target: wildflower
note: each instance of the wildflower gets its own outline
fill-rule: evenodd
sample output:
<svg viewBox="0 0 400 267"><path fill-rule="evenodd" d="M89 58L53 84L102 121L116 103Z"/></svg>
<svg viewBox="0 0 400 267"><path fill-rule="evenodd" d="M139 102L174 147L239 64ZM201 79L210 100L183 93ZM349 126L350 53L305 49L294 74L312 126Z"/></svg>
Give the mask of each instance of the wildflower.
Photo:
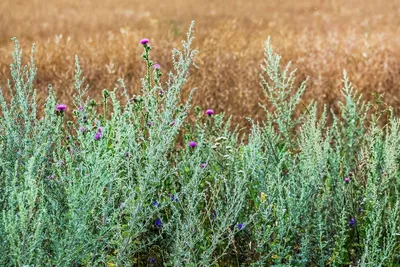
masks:
<svg viewBox="0 0 400 267"><path fill-rule="evenodd" d="M348 177L347 176L344 180L344 182L348 184L350 182L350 178Z"/></svg>
<svg viewBox="0 0 400 267"><path fill-rule="evenodd" d="M154 122L150 121L147 123L148 128L149 127L150 127L154 125Z"/></svg>
<svg viewBox="0 0 400 267"><path fill-rule="evenodd" d="M149 39L145 38L143 39L139 42L143 45L147 45L149 43Z"/></svg>
<svg viewBox="0 0 400 267"><path fill-rule="evenodd" d="M78 109L79 111L83 111L83 106L79 106Z"/></svg>
<svg viewBox="0 0 400 267"><path fill-rule="evenodd" d="M119 205L120 208L124 208L125 205L122 201Z"/></svg>
<svg viewBox="0 0 400 267"><path fill-rule="evenodd" d="M83 126L79 128L80 132L83 133L85 132L85 126L84 128Z"/></svg>
<svg viewBox="0 0 400 267"><path fill-rule="evenodd" d="M95 136L95 140L100 140L101 136L101 132L97 132Z"/></svg>
<svg viewBox="0 0 400 267"><path fill-rule="evenodd" d="M177 197L173 195L171 195L171 201L179 202L177 201L179 201Z"/></svg>
<svg viewBox="0 0 400 267"><path fill-rule="evenodd" d="M197 143L193 141L192 140L189 144L190 147L195 148L197 145Z"/></svg>
<svg viewBox="0 0 400 267"><path fill-rule="evenodd" d="M266 198L266 194L263 192L261 192L260 197L261 202L264 202Z"/></svg>
<svg viewBox="0 0 400 267"><path fill-rule="evenodd" d="M50 180L53 180L54 179L54 175L51 175L50 178Z"/></svg>
<svg viewBox="0 0 400 267"><path fill-rule="evenodd" d="M159 219L158 218L155 222L155 226L159 228L163 227L162 226L162 221Z"/></svg>
<svg viewBox="0 0 400 267"><path fill-rule="evenodd" d="M206 165L205 163L202 163L200 167L203 169L207 166Z"/></svg>
<svg viewBox="0 0 400 267"><path fill-rule="evenodd" d="M60 104L56 106L56 110L59 112L61 112L61 113L65 111L67 107L65 104Z"/></svg>
<svg viewBox="0 0 400 267"><path fill-rule="evenodd" d="M164 92L161 88L158 92L161 97L164 93Z"/></svg>
<svg viewBox="0 0 400 267"><path fill-rule="evenodd" d="M355 219L353 218L351 218L349 222L349 226L352 227L353 227L355 223Z"/></svg>
<svg viewBox="0 0 400 267"><path fill-rule="evenodd" d="M152 256L149 260L150 263L155 263L155 260Z"/></svg>
<svg viewBox="0 0 400 267"><path fill-rule="evenodd" d="M175 125L176 123L174 120L170 125L171 127Z"/></svg>
<svg viewBox="0 0 400 267"><path fill-rule="evenodd" d="M237 226L239 230L243 230L242 229L244 225L243 223L239 223Z"/></svg>
<svg viewBox="0 0 400 267"><path fill-rule="evenodd" d="M153 206L158 207L161 205L156 201L153 201L152 204Z"/></svg>
<svg viewBox="0 0 400 267"><path fill-rule="evenodd" d="M361 213L362 212L362 208L360 206L358 209L358 213Z"/></svg>
<svg viewBox="0 0 400 267"><path fill-rule="evenodd" d="M208 111L207 109L205 113L209 116L213 115L214 113L215 112L211 109L208 109Z"/></svg>
<svg viewBox="0 0 400 267"><path fill-rule="evenodd" d="M129 157L130 156L129 152L126 152L125 155L125 157Z"/></svg>
<svg viewBox="0 0 400 267"><path fill-rule="evenodd" d="M217 215L215 210L213 210L211 216L212 219L215 220L216 220L216 217Z"/></svg>
<svg viewBox="0 0 400 267"><path fill-rule="evenodd" d="M160 65L159 64L155 64L154 63L153 68L158 70L159 68L160 70Z"/></svg>

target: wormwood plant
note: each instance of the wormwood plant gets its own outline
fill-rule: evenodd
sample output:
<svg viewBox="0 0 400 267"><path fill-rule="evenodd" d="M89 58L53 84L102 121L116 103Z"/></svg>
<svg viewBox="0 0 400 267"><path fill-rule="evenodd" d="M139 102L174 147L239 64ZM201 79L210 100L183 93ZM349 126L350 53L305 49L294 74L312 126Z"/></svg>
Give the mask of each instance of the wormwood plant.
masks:
<svg viewBox="0 0 400 267"><path fill-rule="evenodd" d="M0 89L1 118L0 131L0 265L5 266L316 266L396 266L400 264L399 249L399 155L400 151L399 122L390 108L383 110L361 100L344 73L343 100L339 113L318 110L317 102L299 106L307 81L295 88L295 72L289 65L281 67L280 56L273 51L269 38L265 46L265 60L262 66L261 85L270 104L261 104L266 113L265 121L252 123L247 135L240 133L239 128L231 131L230 120L210 109L203 113L200 107L194 110L195 123L186 122L186 118L191 109L192 91L188 98L182 101L181 92L193 67L196 50L191 50L193 23L180 50L172 51L173 68L165 77L163 68L150 57L151 43L147 38L141 41L146 72L142 82L141 96L130 96L123 80L119 80L119 87L104 91L101 105L86 96L87 89L78 57L75 66L75 97L73 103L62 104L57 101L51 86L44 108L38 107L34 85L36 71L33 47L31 59L26 66L22 66L22 52L16 39L7 94ZM294 117L296 108L303 110L300 116ZM125 98L126 104L120 104L120 97ZM74 119L68 121L67 111ZM328 115L334 121L328 124ZM383 117L387 123L379 123Z"/></svg>

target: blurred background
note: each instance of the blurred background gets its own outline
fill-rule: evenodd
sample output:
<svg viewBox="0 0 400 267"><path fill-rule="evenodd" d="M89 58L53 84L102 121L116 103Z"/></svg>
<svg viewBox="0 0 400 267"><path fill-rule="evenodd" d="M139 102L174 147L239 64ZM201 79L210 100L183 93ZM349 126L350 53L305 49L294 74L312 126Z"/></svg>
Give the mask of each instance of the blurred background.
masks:
<svg viewBox="0 0 400 267"><path fill-rule="evenodd" d="M223 112L233 116L234 122L245 125L245 116L261 120L264 115L258 103L267 103L259 84L260 65L263 61L264 43L269 35L276 51L281 54L283 63L292 62L297 71L298 83L309 75L308 88L303 99L305 105L312 99L335 109L341 97L342 72L345 68L357 91L362 92L366 99L373 100L375 94L385 93L384 100L398 111L400 92L400 0L304 0L300 1L264 0L170 0L166 1L152 0L0 0L0 84L3 89L6 84L13 46L12 37L17 37L23 48L27 61L32 43L36 43L38 73L36 87L42 100L47 94L47 85L52 84L62 102L72 106L74 67L74 55L79 55L89 87L90 96L100 100L102 89L114 89L118 78L124 78L131 94L138 94L140 90L140 78L145 74L144 63L140 58L142 48L139 42L143 38L148 38L152 47L152 60L160 64L165 74L171 67L171 49L180 46L180 41L186 37L186 33L191 21L196 20L194 47L201 51L195 62L201 68L192 70L190 80L184 91L185 96L192 87L198 87L193 103L205 109L212 108L218 113Z"/></svg>

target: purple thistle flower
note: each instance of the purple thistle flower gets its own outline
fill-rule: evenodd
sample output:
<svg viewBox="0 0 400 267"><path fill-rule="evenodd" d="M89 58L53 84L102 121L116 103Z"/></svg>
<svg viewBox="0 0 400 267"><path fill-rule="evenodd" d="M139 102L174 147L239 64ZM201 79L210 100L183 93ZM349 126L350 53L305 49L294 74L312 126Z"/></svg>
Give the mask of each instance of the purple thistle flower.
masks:
<svg viewBox="0 0 400 267"><path fill-rule="evenodd" d="M149 260L150 263L154 264L155 262L155 260L152 256Z"/></svg>
<svg viewBox="0 0 400 267"><path fill-rule="evenodd" d="M153 67L155 69L160 69L160 65L158 64L154 64Z"/></svg>
<svg viewBox="0 0 400 267"><path fill-rule="evenodd" d="M161 228L162 226L162 221L159 219L158 218L155 222L155 226L158 228Z"/></svg>
<svg viewBox="0 0 400 267"><path fill-rule="evenodd" d="M67 106L64 104L59 104L56 106L56 110L59 112L64 112L66 110Z"/></svg>
<svg viewBox="0 0 400 267"><path fill-rule="evenodd" d="M350 182L350 178L348 177L347 176L344 180L344 182L348 184Z"/></svg>
<svg viewBox="0 0 400 267"><path fill-rule="evenodd" d="M147 45L149 43L149 39L145 38L143 39L139 42L143 45Z"/></svg>
<svg viewBox="0 0 400 267"><path fill-rule="evenodd" d="M209 116L213 115L214 113L215 112L211 109L208 109L208 111L207 109L205 113Z"/></svg>
<svg viewBox="0 0 400 267"><path fill-rule="evenodd" d="M243 223L239 223L237 226L239 230L243 230L242 229L244 225Z"/></svg>
<svg viewBox="0 0 400 267"><path fill-rule="evenodd" d="M190 147L195 148L197 145L197 143L193 141L192 140L189 144Z"/></svg>
<svg viewBox="0 0 400 267"><path fill-rule="evenodd" d="M203 170L206 166L206 164L204 163L203 164L202 162L201 167Z"/></svg>
<svg viewBox="0 0 400 267"><path fill-rule="evenodd" d="M101 132L97 132L95 136L95 140L100 140L101 136Z"/></svg>
<svg viewBox="0 0 400 267"><path fill-rule="evenodd" d="M349 226L352 227L353 227L355 223L355 219L353 218L351 218L349 222Z"/></svg>

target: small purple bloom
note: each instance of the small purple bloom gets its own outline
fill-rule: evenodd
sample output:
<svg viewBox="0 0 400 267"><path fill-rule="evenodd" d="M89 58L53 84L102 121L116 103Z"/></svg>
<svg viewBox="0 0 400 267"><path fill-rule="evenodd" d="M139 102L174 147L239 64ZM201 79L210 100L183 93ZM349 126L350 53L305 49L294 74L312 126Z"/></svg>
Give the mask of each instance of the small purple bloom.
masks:
<svg viewBox="0 0 400 267"><path fill-rule="evenodd" d="M125 157L129 157L130 156L129 152L126 152L125 155Z"/></svg>
<svg viewBox="0 0 400 267"><path fill-rule="evenodd" d="M347 176L344 180L344 182L348 184L350 182L350 178L348 177Z"/></svg>
<svg viewBox="0 0 400 267"><path fill-rule="evenodd" d="M358 213L361 213L362 212L362 208L360 206L358 209Z"/></svg>
<svg viewBox="0 0 400 267"><path fill-rule="evenodd" d="M54 179L54 175L51 175L50 178L50 180L53 180Z"/></svg>
<svg viewBox="0 0 400 267"><path fill-rule="evenodd" d="M190 147L195 148L197 145L197 143L193 141L192 140L189 144Z"/></svg>
<svg viewBox="0 0 400 267"><path fill-rule="evenodd" d="M217 215L215 210L214 209L211 215L211 218L214 220L216 220L216 217Z"/></svg>
<svg viewBox="0 0 400 267"><path fill-rule="evenodd" d="M349 226L352 227L353 227L355 223L355 219L353 218L351 218L349 222Z"/></svg>
<svg viewBox="0 0 400 267"><path fill-rule="evenodd" d="M171 201L179 202L177 201L179 201L178 198L173 195L171 197Z"/></svg>
<svg viewBox="0 0 400 267"><path fill-rule="evenodd" d="M78 109L79 111L83 111L83 106L79 106Z"/></svg>
<svg viewBox="0 0 400 267"><path fill-rule="evenodd" d="M145 38L143 39L139 42L143 45L145 45L149 43L149 39Z"/></svg>
<svg viewBox="0 0 400 267"><path fill-rule="evenodd" d="M158 207L161 205L156 201L153 201L152 204L153 206Z"/></svg>
<svg viewBox="0 0 400 267"><path fill-rule="evenodd" d="M155 69L160 69L160 65L158 64L154 64L153 67Z"/></svg>
<svg viewBox="0 0 400 267"><path fill-rule="evenodd" d="M149 127L150 127L154 125L154 122L150 121L147 123L148 128Z"/></svg>
<svg viewBox="0 0 400 267"><path fill-rule="evenodd" d="M85 132L85 126L84 128L83 126L79 128L80 132L83 133Z"/></svg>
<svg viewBox="0 0 400 267"><path fill-rule="evenodd" d="M158 218L155 222L155 226L158 228L161 228L162 226L162 221L159 219Z"/></svg>
<svg viewBox="0 0 400 267"><path fill-rule="evenodd" d="M67 106L64 104L60 104L56 106L56 110L59 112L64 112L66 110Z"/></svg>
<svg viewBox="0 0 400 267"><path fill-rule="evenodd" d="M202 162L201 167L203 170L206 166L206 164L204 163L203 164Z"/></svg>
<svg viewBox="0 0 400 267"><path fill-rule="evenodd" d="M214 114L214 111L212 109L208 109L208 111L207 109L205 113L210 116Z"/></svg>
<svg viewBox="0 0 400 267"><path fill-rule="evenodd" d="M101 132L97 132L95 136L95 140L100 140L101 136Z"/></svg>
<svg viewBox="0 0 400 267"><path fill-rule="evenodd" d="M176 123L174 120L170 125L170 126L174 126Z"/></svg>
<svg viewBox="0 0 400 267"><path fill-rule="evenodd" d="M152 256L149 260L149 262L153 264L154 262L155 264L155 260Z"/></svg>
<svg viewBox="0 0 400 267"><path fill-rule="evenodd" d="M120 208L124 208L125 205L122 201L119 206Z"/></svg>
<svg viewBox="0 0 400 267"><path fill-rule="evenodd" d="M161 94L161 97L164 93L164 91L160 89L158 92L160 96Z"/></svg>
<svg viewBox="0 0 400 267"><path fill-rule="evenodd" d="M239 223L237 226L239 230L243 230L242 229L244 225L243 223Z"/></svg>

